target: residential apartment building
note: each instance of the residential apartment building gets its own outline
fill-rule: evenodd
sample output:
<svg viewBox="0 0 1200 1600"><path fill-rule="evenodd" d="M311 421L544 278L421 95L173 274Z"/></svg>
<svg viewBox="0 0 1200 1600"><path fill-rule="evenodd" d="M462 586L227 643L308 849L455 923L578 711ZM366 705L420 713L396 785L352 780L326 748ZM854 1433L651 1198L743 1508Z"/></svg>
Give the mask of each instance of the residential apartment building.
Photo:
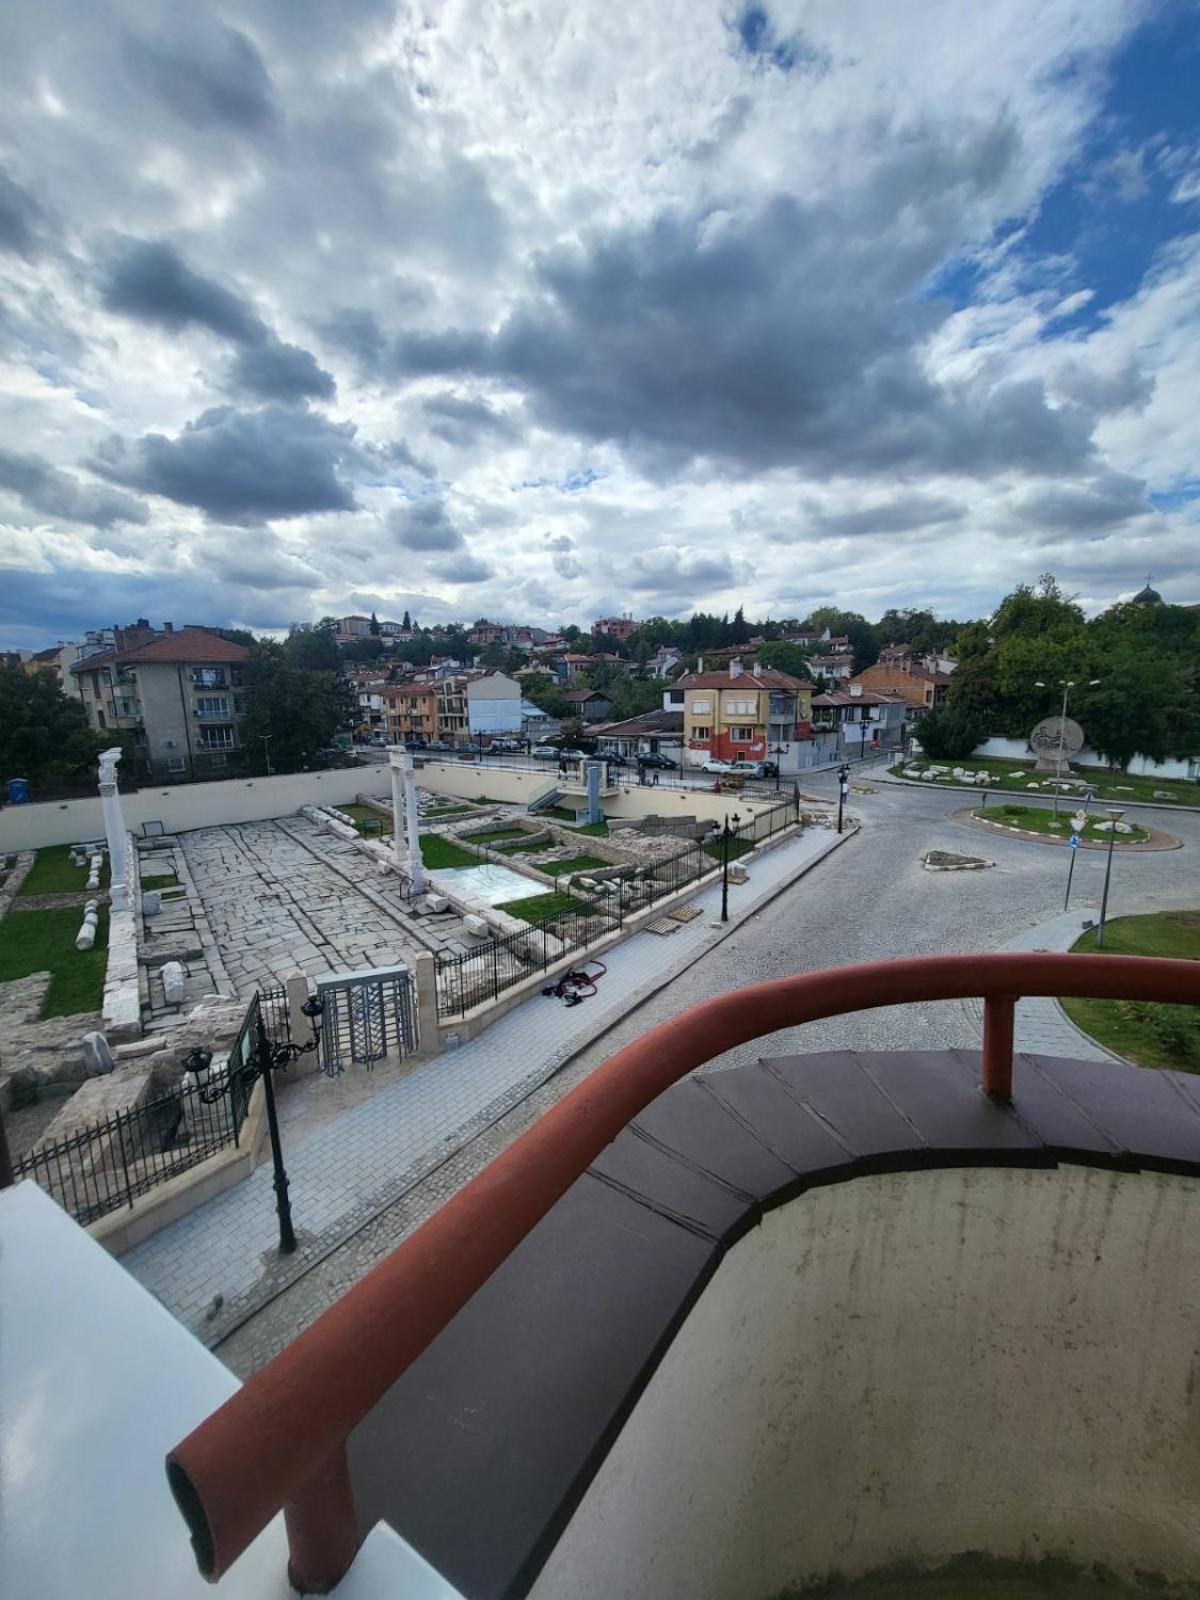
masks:
<svg viewBox="0 0 1200 1600"><path fill-rule="evenodd" d="M26 673L35 674L48 671L62 692L76 698L80 696L79 683L70 670L87 648L72 641L61 641L54 646L34 652L20 664Z"/></svg>
<svg viewBox="0 0 1200 1600"><path fill-rule="evenodd" d="M380 692L384 710L385 728L389 742L394 744L427 743L438 737L438 707L437 686L431 682L385 685Z"/></svg>
<svg viewBox="0 0 1200 1600"><path fill-rule="evenodd" d="M683 695L685 762L697 767L708 757L729 760L780 760L781 771L793 745L810 740L812 683L757 663L749 670L736 658L725 670L704 672L702 659L698 671L680 678L675 690Z"/></svg>
<svg viewBox="0 0 1200 1600"><path fill-rule="evenodd" d="M140 621L133 628L114 630L114 645L84 657L71 668L93 729L129 732L153 777L199 777L241 764L243 752L239 725L245 711L241 674L251 652L213 630L192 626L176 630L169 622L160 633Z"/></svg>
<svg viewBox="0 0 1200 1600"><path fill-rule="evenodd" d="M852 656L846 654L811 655L809 662L812 671L824 679L832 680L840 684L848 680L853 674Z"/></svg>
<svg viewBox="0 0 1200 1600"><path fill-rule="evenodd" d="M337 619L336 626L336 637L339 643L346 643L371 636L370 617L356 614Z"/></svg>
<svg viewBox="0 0 1200 1600"><path fill-rule="evenodd" d="M437 681L434 686L437 705L437 739L455 746L469 741L470 729L467 689L473 675L462 673Z"/></svg>
<svg viewBox="0 0 1200 1600"><path fill-rule="evenodd" d="M640 624L630 616L623 617L608 617L595 620L591 626L592 637L604 635L623 641L627 639L638 630Z"/></svg>

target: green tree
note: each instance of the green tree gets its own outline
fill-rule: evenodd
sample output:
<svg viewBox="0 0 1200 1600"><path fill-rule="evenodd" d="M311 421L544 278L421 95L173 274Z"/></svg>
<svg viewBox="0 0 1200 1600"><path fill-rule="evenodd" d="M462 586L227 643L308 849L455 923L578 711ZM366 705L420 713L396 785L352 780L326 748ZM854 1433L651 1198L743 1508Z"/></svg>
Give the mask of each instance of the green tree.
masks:
<svg viewBox="0 0 1200 1600"><path fill-rule="evenodd" d="M330 745L337 733L350 725L356 709L355 698L348 684L335 672L309 669L296 663L289 641L284 645L259 639L250 660L242 669L248 709L242 724L242 737L256 765L262 753L264 736L270 739L269 753L273 767L299 767L317 751Z"/></svg>
<svg viewBox="0 0 1200 1600"><path fill-rule="evenodd" d="M507 664L509 652L502 643L494 642L486 647L478 658L478 664L492 671L502 670Z"/></svg>
<svg viewBox="0 0 1200 1600"><path fill-rule="evenodd" d="M733 645L744 645L752 636L751 629L745 618L743 606L739 604L735 612L733 620L729 627L729 637L728 642Z"/></svg>
<svg viewBox="0 0 1200 1600"><path fill-rule="evenodd" d="M764 665L789 674L800 679L810 679L812 675L807 652L799 645L785 641L778 640L766 643L756 653L756 659Z"/></svg>
<svg viewBox="0 0 1200 1600"><path fill-rule="evenodd" d="M332 619L324 619L316 624L300 624L293 627L285 643L287 658L291 664L303 670L337 672L342 664L342 657L336 639Z"/></svg>
<svg viewBox="0 0 1200 1600"><path fill-rule="evenodd" d="M947 706L925 712L917 727L916 735L925 754L935 760L953 760L967 758L988 736L986 724L970 713Z"/></svg>
<svg viewBox="0 0 1200 1600"><path fill-rule="evenodd" d="M370 617L369 629L372 636L376 637L380 637L380 625L376 614L373 610Z"/></svg>
<svg viewBox="0 0 1200 1600"><path fill-rule="evenodd" d="M51 672L27 673L17 665L0 668L0 779L22 777L34 786L65 782L86 775L100 751L123 741L118 734L91 731L82 702L63 693Z"/></svg>
<svg viewBox="0 0 1200 1600"><path fill-rule="evenodd" d="M409 610L407 608L404 610L401 627L407 632L413 628L413 624L410 618Z"/></svg>
<svg viewBox="0 0 1200 1600"><path fill-rule="evenodd" d="M344 646L340 647L339 662L366 663L381 659L385 652L385 645L381 638L374 637L351 640Z"/></svg>

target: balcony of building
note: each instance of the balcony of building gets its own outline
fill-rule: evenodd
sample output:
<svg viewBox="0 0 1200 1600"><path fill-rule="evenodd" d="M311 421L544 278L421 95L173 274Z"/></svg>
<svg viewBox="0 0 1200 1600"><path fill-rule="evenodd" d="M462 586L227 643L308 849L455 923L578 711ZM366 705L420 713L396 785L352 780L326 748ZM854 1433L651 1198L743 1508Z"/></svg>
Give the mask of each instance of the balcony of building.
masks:
<svg viewBox="0 0 1200 1600"><path fill-rule="evenodd" d="M1024 1564L1050 1555L1068 1576L1182 1596L1200 1568L1200 1395L1194 1382L1200 1302L1200 1089L1188 1073L1012 1054L1015 996L1067 994L1196 1003L1194 964L1115 956L970 955L816 972L725 994L656 1028L595 1071L173 1450L169 1474L203 1574L219 1579L283 1507L295 1577L319 1593L355 1571L358 1544L383 1523L469 1600L643 1597L672 1600L775 1600L890 1571L895 1595L912 1595L922 1572L967 1574L947 1595L1042 1596ZM744 1041L845 1011L983 996L983 1052L772 1054L747 1067L694 1073Z"/></svg>

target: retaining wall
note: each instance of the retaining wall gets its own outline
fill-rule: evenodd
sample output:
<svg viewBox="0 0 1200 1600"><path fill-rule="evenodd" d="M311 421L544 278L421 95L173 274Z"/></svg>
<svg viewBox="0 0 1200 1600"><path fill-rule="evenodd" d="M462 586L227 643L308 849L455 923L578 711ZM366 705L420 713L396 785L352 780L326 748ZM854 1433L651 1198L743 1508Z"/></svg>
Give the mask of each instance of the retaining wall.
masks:
<svg viewBox="0 0 1200 1600"><path fill-rule="evenodd" d="M142 789L120 797L126 826L136 835L141 835L144 822L161 822L167 834L211 826L269 819L298 812L304 804L342 806L353 802L360 792L385 794L391 790L387 767L357 767L327 771ZM10 806L0 812L0 853L104 838L102 806L98 795L92 799Z"/></svg>

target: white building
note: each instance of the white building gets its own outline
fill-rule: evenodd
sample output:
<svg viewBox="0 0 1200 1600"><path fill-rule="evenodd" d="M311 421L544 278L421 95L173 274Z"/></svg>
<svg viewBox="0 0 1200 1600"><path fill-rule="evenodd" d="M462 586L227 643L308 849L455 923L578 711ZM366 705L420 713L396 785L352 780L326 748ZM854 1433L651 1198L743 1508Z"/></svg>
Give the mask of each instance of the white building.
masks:
<svg viewBox="0 0 1200 1600"><path fill-rule="evenodd" d="M469 733L473 739L481 736L504 735L517 736L522 731L522 698L519 684L512 678L497 672L484 677L471 680L466 687Z"/></svg>

